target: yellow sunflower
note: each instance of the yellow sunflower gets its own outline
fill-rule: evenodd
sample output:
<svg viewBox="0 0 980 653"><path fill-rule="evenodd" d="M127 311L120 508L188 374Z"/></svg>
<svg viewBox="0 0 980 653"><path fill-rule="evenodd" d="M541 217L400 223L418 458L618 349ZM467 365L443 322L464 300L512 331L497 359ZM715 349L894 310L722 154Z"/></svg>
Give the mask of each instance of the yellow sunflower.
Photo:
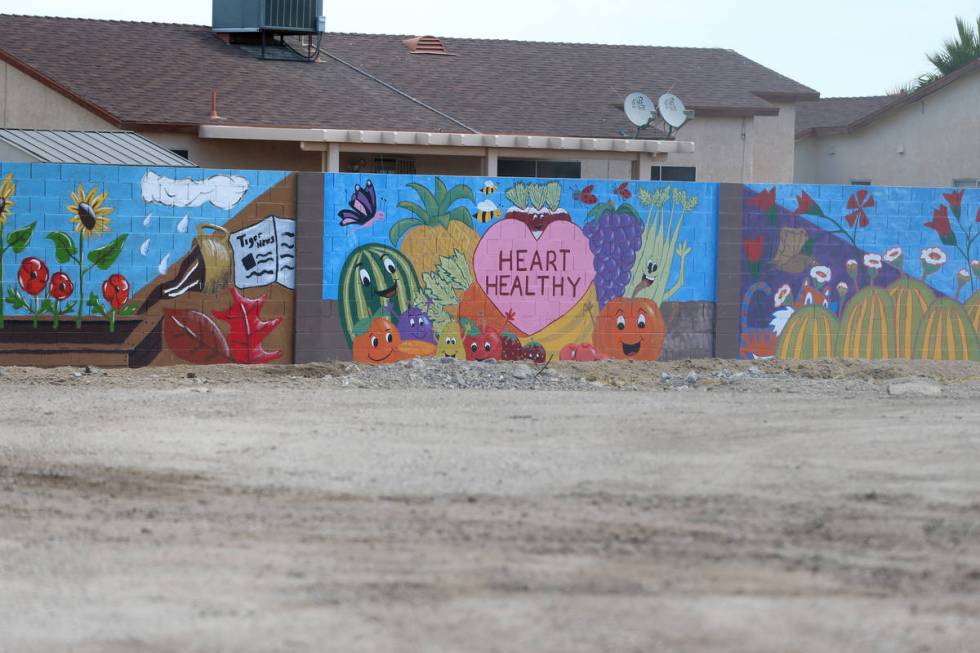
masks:
<svg viewBox="0 0 980 653"><path fill-rule="evenodd" d="M11 198L16 191L16 186L13 180L13 174L11 173L5 178L0 186L0 226L5 225L10 214L10 210L16 205Z"/></svg>
<svg viewBox="0 0 980 653"><path fill-rule="evenodd" d="M115 210L104 205L109 193L98 194L98 190L95 186L87 192L80 183L77 190L71 194L72 203L66 207L73 215L71 222L75 224L74 232L79 232L91 239L96 235L100 236L110 231L109 225L111 221L107 216Z"/></svg>

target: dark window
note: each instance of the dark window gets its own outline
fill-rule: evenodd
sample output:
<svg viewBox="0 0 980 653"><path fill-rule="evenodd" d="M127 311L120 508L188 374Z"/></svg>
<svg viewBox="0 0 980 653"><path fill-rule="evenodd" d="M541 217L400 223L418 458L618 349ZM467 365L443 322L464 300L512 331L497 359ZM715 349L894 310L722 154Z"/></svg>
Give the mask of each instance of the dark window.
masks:
<svg viewBox="0 0 980 653"><path fill-rule="evenodd" d="M499 159L498 164L498 177L554 178L576 179L581 178L581 162L575 161L535 160L529 159Z"/></svg>
<svg viewBox="0 0 980 653"><path fill-rule="evenodd" d="M177 156L184 158L189 160L189 151L185 149L175 149L170 151Z"/></svg>
<svg viewBox="0 0 980 653"><path fill-rule="evenodd" d="M373 174L416 174L416 162L414 158L375 157Z"/></svg>
<svg viewBox="0 0 980 653"><path fill-rule="evenodd" d="M851 185L858 186L871 186L873 181L865 179L851 179Z"/></svg>
<svg viewBox="0 0 980 653"><path fill-rule="evenodd" d="M692 182L696 181L696 167L668 166L653 166L651 172L651 180L658 181Z"/></svg>

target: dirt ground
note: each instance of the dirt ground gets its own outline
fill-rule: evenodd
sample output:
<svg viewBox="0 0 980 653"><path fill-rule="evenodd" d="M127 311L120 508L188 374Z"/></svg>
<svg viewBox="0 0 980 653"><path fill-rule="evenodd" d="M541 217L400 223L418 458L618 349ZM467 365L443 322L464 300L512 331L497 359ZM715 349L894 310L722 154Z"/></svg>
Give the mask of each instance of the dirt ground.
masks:
<svg viewBox="0 0 980 653"><path fill-rule="evenodd" d="M381 371L336 364L296 367L123 370L0 369L0 651L5 652L529 651L901 652L974 652L980 632L980 365L832 363L747 365L719 360L659 365L556 366L529 378L524 366L407 366Z"/></svg>

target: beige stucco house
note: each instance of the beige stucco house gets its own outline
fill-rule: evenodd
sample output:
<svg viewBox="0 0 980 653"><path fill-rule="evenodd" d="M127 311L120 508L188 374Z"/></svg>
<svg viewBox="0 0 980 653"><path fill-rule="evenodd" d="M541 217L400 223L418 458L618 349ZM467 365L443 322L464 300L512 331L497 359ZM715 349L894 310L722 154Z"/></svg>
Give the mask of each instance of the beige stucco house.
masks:
<svg viewBox="0 0 980 653"><path fill-rule="evenodd" d="M616 46L327 33L314 64L298 60L290 48L270 45L264 59L250 35L219 33L208 27L2 15L0 25L0 124L11 129L133 130L205 167L516 176L552 176L746 182L788 182L794 180L796 104L820 97L815 91L725 49ZM638 90L655 97L668 90L681 97L697 117L674 136L650 128L637 139L623 113L623 98Z"/></svg>
<svg viewBox="0 0 980 653"><path fill-rule="evenodd" d="M980 60L913 93L896 95L859 98L831 98L799 104L797 112L797 142L794 180L800 183L842 184L867 184L897 186L977 186L980 177Z"/></svg>

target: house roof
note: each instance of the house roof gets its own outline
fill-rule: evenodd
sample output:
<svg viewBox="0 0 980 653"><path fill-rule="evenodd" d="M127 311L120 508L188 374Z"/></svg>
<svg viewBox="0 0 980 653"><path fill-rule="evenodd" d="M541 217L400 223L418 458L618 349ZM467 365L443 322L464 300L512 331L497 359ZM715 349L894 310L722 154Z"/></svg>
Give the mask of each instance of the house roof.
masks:
<svg viewBox="0 0 980 653"><path fill-rule="evenodd" d="M80 131L13 129L0 129L0 141L16 148L42 163L102 164L111 165L194 167L193 163L133 132Z"/></svg>
<svg viewBox="0 0 980 653"><path fill-rule="evenodd" d="M871 124L887 114L920 101L968 76L980 71L980 60L977 60L912 92L877 96L842 98L825 98L814 101L801 102L796 104L796 138L801 139L815 134L838 133L849 133Z"/></svg>
<svg viewBox="0 0 980 653"><path fill-rule="evenodd" d="M200 26L0 15L0 58L45 83L117 126L132 129L191 129L216 122L209 119L211 91L217 90L221 124L276 127L460 132L464 126L475 132L600 137L616 137L627 124L622 114L622 101L630 91L641 90L653 95L671 90L702 116L774 115L779 110L773 103L817 99L818 93L730 50L531 42L447 38L441 39L452 56L412 55L400 35L326 34L319 64L261 60L240 46L226 44L207 27Z"/></svg>

